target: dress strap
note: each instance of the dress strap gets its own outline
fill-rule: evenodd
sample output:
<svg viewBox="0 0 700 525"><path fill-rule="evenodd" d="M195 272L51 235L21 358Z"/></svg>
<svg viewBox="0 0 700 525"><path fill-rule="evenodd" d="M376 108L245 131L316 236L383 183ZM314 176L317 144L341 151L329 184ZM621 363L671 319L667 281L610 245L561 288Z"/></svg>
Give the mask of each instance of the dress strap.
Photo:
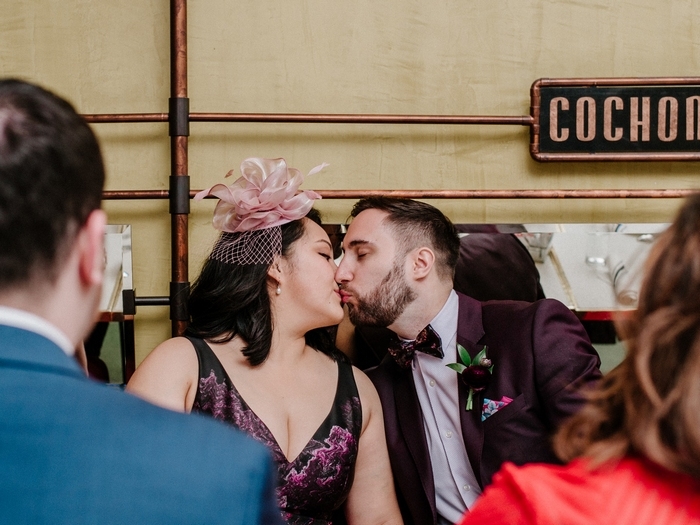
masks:
<svg viewBox="0 0 700 525"><path fill-rule="evenodd" d="M351 364L340 360L338 362L338 371L339 375L338 382L337 400L345 400L351 398L359 398L359 395L354 375Z"/></svg>
<svg viewBox="0 0 700 525"><path fill-rule="evenodd" d="M199 379L208 378L211 374L213 372L219 382L225 382L227 378L227 375L221 363L209 345L203 339L189 336L184 336L193 344L199 363Z"/></svg>

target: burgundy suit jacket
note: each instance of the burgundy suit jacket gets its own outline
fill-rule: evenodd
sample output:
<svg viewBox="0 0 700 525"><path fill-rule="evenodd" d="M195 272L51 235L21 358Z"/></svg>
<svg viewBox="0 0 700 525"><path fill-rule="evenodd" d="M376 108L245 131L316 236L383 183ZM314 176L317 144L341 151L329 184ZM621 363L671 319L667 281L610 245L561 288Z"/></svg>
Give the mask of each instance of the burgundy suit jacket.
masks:
<svg viewBox="0 0 700 525"><path fill-rule="evenodd" d="M600 360L580 322L565 306L556 300L544 299L533 303L513 301L480 302L459 293L458 341L473 357L486 345L494 367L488 388L474 396L472 411L465 411L468 388L459 380L459 406L462 432L469 461L482 488L490 484L493 476L505 461L521 464L532 462L558 462L551 448L550 439L558 424L581 407L583 401L578 389L600 379ZM379 366L367 371L379 394L383 408L388 447L399 502L406 525L429 525L437 522L434 481L421 413L411 370L401 369L388 354ZM484 397L499 401L505 395L513 402L481 422L481 409Z"/></svg>

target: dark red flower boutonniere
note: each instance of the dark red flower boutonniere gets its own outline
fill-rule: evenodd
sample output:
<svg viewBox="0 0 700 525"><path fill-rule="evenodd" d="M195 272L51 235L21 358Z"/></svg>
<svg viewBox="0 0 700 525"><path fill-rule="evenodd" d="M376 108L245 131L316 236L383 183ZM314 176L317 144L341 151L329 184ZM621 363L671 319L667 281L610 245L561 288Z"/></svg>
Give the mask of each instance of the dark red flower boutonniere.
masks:
<svg viewBox="0 0 700 525"><path fill-rule="evenodd" d="M487 356L487 351L488 347L484 346L480 352L472 359L466 349L457 343L458 357L460 362L445 365L459 374L461 379L469 389L467 402L465 407L467 411L471 410L473 405L473 397L474 393L483 391L488 385L490 381L493 369L493 365L491 361Z"/></svg>

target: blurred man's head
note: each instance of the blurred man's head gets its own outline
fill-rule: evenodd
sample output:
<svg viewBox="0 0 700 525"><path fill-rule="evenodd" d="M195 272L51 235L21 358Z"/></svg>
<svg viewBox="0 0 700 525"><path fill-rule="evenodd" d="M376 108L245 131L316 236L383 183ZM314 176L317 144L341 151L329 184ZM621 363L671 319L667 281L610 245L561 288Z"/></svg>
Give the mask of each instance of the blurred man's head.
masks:
<svg viewBox="0 0 700 525"><path fill-rule="evenodd" d="M18 80L0 80L0 292L13 287L22 285L31 279L55 280L69 246L92 211L99 208L104 181L104 169L98 143L91 129L66 101L39 87Z"/></svg>
<svg viewBox="0 0 700 525"><path fill-rule="evenodd" d="M48 319L60 328L75 342L79 342L93 323L99 297L104 267L103 241L105 216L100 208L104 179L104 168L97 140L91 129L67 102L40 87L22 81L0 79L0 304L30 311Z"/></svg>

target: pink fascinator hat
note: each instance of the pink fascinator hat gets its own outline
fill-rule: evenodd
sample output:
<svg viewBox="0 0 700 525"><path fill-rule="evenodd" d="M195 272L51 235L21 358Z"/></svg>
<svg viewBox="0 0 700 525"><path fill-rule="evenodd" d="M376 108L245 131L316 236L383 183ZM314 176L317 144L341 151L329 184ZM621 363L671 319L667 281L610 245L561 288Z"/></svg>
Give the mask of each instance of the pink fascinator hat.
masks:
<svg viewBox="0 0 700 525"><path fill-rule="evenodd" d="M305 177L298 169L288 168L285 159L253 158L244 159L240 166L241 176L229 186L217 184L196 194L194 200L200 200L211 194L220 199L214 211L213 226L223 232L209 257L229 264L269 264L281 250L281 225L303 218L313 206L314 200L322 198L315 191L298 191ZM313 168L307 176L314 175L329 164L324 163ZM234 174L232 169L226 176Z"/></svg>

